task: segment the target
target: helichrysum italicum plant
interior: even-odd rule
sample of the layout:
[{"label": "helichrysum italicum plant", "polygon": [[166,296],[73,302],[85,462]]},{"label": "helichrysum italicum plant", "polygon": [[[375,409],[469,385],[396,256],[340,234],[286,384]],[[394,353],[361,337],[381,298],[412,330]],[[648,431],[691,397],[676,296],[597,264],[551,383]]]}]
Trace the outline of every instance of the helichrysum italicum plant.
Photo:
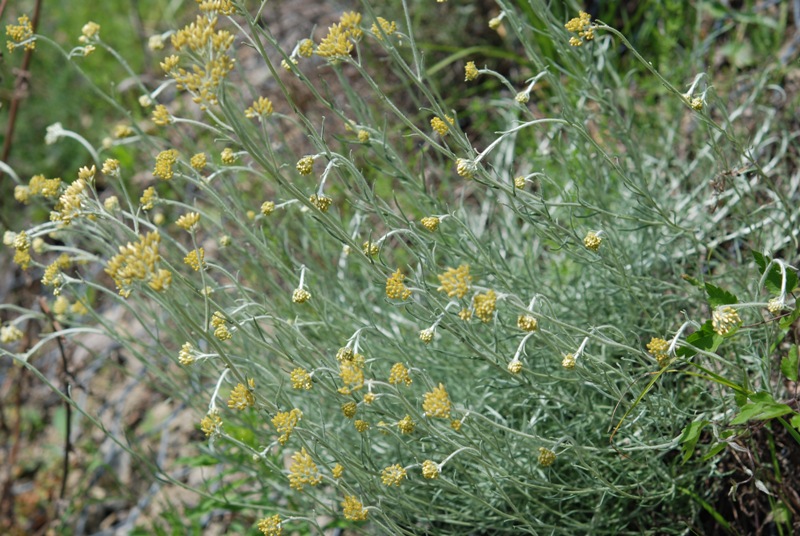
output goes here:
[{"label": "helichrysum italicum plant", "polygon": [[[462,131],[437,79],[426,75],[409,13],[380,13],[384,6],[366,6],[363,13],[349,12],[312,37],[283,48],[250,10],[233,2],[199,2],[195,20],[172,34],[160,64],[171,83],[188,98],[159,103],[161,92],[152,91],[153,107],[149,115],[159,130],[142,145],[143,156],[136,164],[96,160],[117,202],[101,201],[95,166],[59,180],[39,176],[18,187],[18,201],[44,203],[52,210],[50,220],[4,239],[21,270],[33,270],[59,299],[60,314],[74,322],[68,333],[90,331],[94,322],[168,378],[174,395],[197,408],[197,426],[214,446],[208,451],[240,474],[249,475],[237,505],[251,509],[262,534],[281,534],[285,524],[303,523],[320,530],[318,513],[357,523],[366,533],[642,534],[657,526],[678,534],[700,508],[677,492],[695,485],[701,466],[676,467],[670,455],[693,412],[703,402],[719,404],[695,376],[677,390],[666,375],[730,367],[735,350],[750,347],[745,338],[767,346],[776,336],[761,313],[795,315],[796,268],[779,258],[765,257],[760,271],[737,280],[721,269],[733,254],[729,241],[751,240],[751,247],[788,258],[794,254],[790,205],[778,203],[757,227],[725,228],[732,224],[709,209],[713,202],[702,196],[705,179],[679,176],[657,163],[668,162],[673,153],[657,139],[648,145],[615,100],[623,91],[610,57],[622,36],[583,13],[565,25],[539,1],[531,3],[542,23],[535,26],[504,0],[501,15],[484,23],[511,32],[507,45],[525,60],[513,78],[472,61],[460,65],[478,105],[469,109],[497,120],[496,129],[484,132]],[[255,50],[275,83],[249,95],[237,72],[237,45]],[[744,150],[731,126],[719,126],[710,115],[689,116],[716,135],[713,148],[757,167],[758,157]],[[97,295],[132,311],[150,339],[129,338],[122,328],[107,322],[87,297]],[[380,72],[371,68],[370,57],[389,63],[406,83],[417,113],[390,94]],[[43,318],[29,312],[1,328],[5,352],[26,361],[37,350],[14,355],[21,324]],[[725,193],[724,215],[755,215],[740,188]],[[298,86],[326,110],[325,125],[314,115],[300,112]],[[675,98],[674,114],[687,113],[683,94],[674,88],[685,82],[665,80],[661,99]],[[646,115],[651,136],[666,136],[672,126],[631,105],[627,112]],[[741,303],[732,293],[693,278],[717,278],[739,292],[752,292],[755,298]],[[32,42],[21,22],[8,33],[11,47]],[[630,390],[643,377],[665,381],[659,389]],[[186,117],[200,113],[202,128],[193,137],[175,135],[198,121]],[[130,192],[131,176],[145,170],[153,180]],[[324,89],[314,73],[332,72],[339,82]],[[300,129],[308,143],[288,141],[287,129]],[[87,42],[100,43],[99,27],[84,31]],[[539,53],[545,36],[559,57]],[[480,85],[484,77],[501,80],[500,89]],[[736,410],[730,399],[717,414],[729,416]],[[709,158],[693,160],[690,165],[708,171]],[[100,265],[111,281],[105,281],[87,267]],[[770,389],[769,377],[754,378],[760,389]],[[406,141],[410,138],[424,151],[417,155]],[[696,271],[699,257],[713,261]],[[535,90],[540,108],[529,108]]]}]

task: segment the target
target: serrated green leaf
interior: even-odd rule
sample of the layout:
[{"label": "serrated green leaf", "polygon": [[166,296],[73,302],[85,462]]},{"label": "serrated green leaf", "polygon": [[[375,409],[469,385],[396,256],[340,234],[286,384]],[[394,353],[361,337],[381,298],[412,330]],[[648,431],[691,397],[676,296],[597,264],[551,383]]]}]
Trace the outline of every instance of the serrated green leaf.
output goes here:
[{"label": "serrated green leaf", "polygon": [[[710,319],[702,325],[700,329],[686,337],[686,342],[701,350],[712,352],[716,351],[724,339],[714,331]],[[676,355],[683,357],[692,357],[697,353],[693,350],[686,347],[681,347],[676,350]]]},{"label": "serrated green leaf", "polygon": [[800,316],[800,307],[795,306],[795,309],[789,315],[784,317],[779,321],[779,325],[780,329],[784,330],[788,330],[791,326]]},{"label": "serrated green leaf", "polygon": [[798,349],[797,345],[792,345],[789,350],[788,354],[781,359],[780,368],[785,377],[792,381],[797,382],[798,380]]},{"label": "serrated green leaf", "polygon": [[738,304],[738,298],[733,294],[716,286],[706,282],[705,287],[709,303],[712,309],[723,305]]},{"label": "serrated green leaf", "polygon": [[705,426],[710,423],[708,421],[703,420],[693,422],[684,427],[680,440],[682,453],[682,463],[686,463],[691,457],[694,452],[697,443],[699,439],[700,433]]},{"label": "serrated green leaf", "polygon": [[[774,296],[779,296],[781,293],[781,288],[783,284],[783,276],[780,267],[773,263],[770,267],[764,283],[765,288]],[[785,288],[785,293],[790,293],[797,287],[798,281],[798,277],[796,272],[787,267],[785,270],[786,277]],[[759,273],[763,275],[771,261],[772,260],[754,251],[752,252],[755,262],[759,265]]]}]

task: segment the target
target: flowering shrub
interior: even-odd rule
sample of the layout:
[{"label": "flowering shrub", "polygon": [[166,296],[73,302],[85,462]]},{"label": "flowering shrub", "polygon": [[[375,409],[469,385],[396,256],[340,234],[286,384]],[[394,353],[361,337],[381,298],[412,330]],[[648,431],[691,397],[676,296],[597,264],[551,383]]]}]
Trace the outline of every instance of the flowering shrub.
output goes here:
[{"label": "flowering shrub", "polygon": [[[3,353],[35,371],[34,354],[56,338],[102,329],[174,386],[170,395],[193,405],[209,454],[247,476],[236,505],[259,517],[254,525],[265,534],[281,534],[284,526],[320,526],[325,515],[372,533],[499,534],[602,534],[681,533],[702,507],[689,496],[712,462],[691,459],[700,434],[695,422],[726,430],[749,403],[772,411],[746,414],[755,419],[779,418],[789,428],[800,425],[795,408],[778,402],[786,393],[755,348],[778,348],[797,316],[793,192],[764,168],[764,156],[742,143],[746,125],[737,124],[700,74],[683,93],[642,58],[642,69],[662,82],[666,113],[657,118],[632,103],[610,60],[624,36],[583,12],[568,23],[534,1],[536,22],[504,0],[497,1],[502,15],[483,22],[503,32],[522,65],[511,76],[475,59],[459,60],[464,87],[495,79],[470,93],[480,107],[440,97],[440,81],[428,74],[408,8],[395,20],[377,3],[342,15],[327,30],[284,49],[245,2],[201,1],[195,20],[172,34],[161,64],[165,77],[159,86],[139,85],[150,120],[129,126],[149,176],[142,188],[129,179],[144,168],[115,159],[115,143],[87,153],[87,167],[56,179],[17,180],[17,199],[50,206],[50,220],[5,235],[17,263],[53,291],[64,327],[23,352],[14,347],[26,323],[44,321],[42,313],[4,306],[16,314],[2,329]],[[692,155],[671,169],[672,143],[663,139],[681,119],[702,126],[691,136]],[[238,48],[254,51],[271,79],[266,88],[254,87],[238,64]],[[706,184],[717,169],[711,148],[724,160],[748,168],[710,196]],[[110,305],[123,308],[148,335],[137,339],[102,314]],[[32,34],[23,20],[8,32],[10,50],[47,40]],[[91,23],[83,29],[81,51],[106,49],[100,27]],[[325,110],[325,119],[303,112],[295,93],[300,86]],[[409,95],[391,93],[374,58],[389,65]],[[483,114],[498,130],[472,132],[462,121],[468,113]],[[559,54],[544,54],[533,35],[545,36]],[[58,126],[49,141],[81,135]],[[760,254],[745,262],[738,251],[745,246]],[[319,82],[316,71],[333,73],[329,87]],[[165,88],[181,90],[172,101]]]}]

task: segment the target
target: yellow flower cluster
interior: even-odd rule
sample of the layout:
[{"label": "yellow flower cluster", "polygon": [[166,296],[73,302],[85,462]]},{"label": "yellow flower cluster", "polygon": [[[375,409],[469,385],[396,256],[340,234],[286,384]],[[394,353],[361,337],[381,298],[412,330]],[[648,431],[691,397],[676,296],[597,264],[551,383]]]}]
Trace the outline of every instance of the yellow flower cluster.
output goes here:
[{"label": "yellow flower cluster", "polygon": [[183,69],[176,69],[179,59],[174,56],[162,63],[162,68],[176,80],[178,89],[184,89],[192,93],[192,100],[204,107],[217,104],[217,88],[233,69],[235,60],[227,54],[234,41],[234,36],[227,30],[216,30],[217,18],[210,16],[198,16],[195,21],[174,34],[170,40],[177,51],[190,51],[193,56],[199,56],[203,60],[194,65],[191,72]]},{"label": "yellow flower cluster", "polygon": [[46,198],[54,198],[58,196],[62,180],[59,178],[47,179],[42,175],[35,175],[30,180],[28,185],[18,185],[15,187],[14,196],[17,201],[26,204],[30,201],[30,196],[40,195]]},{"label": "yellow flower cluster", "polygon": [[214,332],[214,336],[218,339],[222,341],[228,340],[232,338],[232,336],[226,325],[226,320],[224,316],[220,311],[217,311],[212,315],[211,324],[215,329]]},{"label": "yellow flower cluster", "polygon": [[200,426],[207,438],[214,434],[218,434],[222,428],[223,422],[219,415],[219,411],[215,409],[208,413],[201,421]]},{"label": "yellow flower cluster", "polygon": [[344,500],[341,504],[345,518],[352,521],[361,521],[366,520],[368,514],[368,510],[364,508],[362,503],[353,495],[346,495]]},{"label": "yellow flower cluster", "polygon": [[308,58],[312,56],[314,49],[314,44],[312,40],[308,39],[303,39],[298,45],[298,53],[301,57]]},{"label": "yellow flower cluster", "polygon": [[344,471],[344,467],[340,464],[336,463],[332,469],[332,476],[337,479],[342,477]]},{"label": "yellow flower cluster", "polygon": [[148,187],[143,193],[139,200],[142,210],[147,211],[153,209],[158,198],[157,192],[154,187]]},{"label": "yellow flower cluster", "polygon": [[309,200],[316,208],[322,212],[327,212],[327,211],[332,203],[332,198],[324,195],[320,195],[312,194],[309,198]]},{"label": "yellow flower cluster", "polygon": [[517,360],[519,359],[515,359],[510,362],[509,363],[507,367],[508,371],[512,374],[518,374],[521,372],[523,367],[521,361]]},{"label": "yellow flower cluster", "polygon": [[465,81],[469,82],[475,80],[479,76],[479,72],[474,61],[469,61],[465,66]]},{"label": "yellow flower cluster", "polygon": [[477,170],[477,165],[472,161],[465,159],[460,158],[456,160],[456,170],[458,175],[464,178],[468,179],[472,178]]},{"label": "yellow flower cluster", "polygon": [[108,261],[105,271],[114,281],[119,292],[123,297],[128,297],[132,290],[132,286],[135,281],[147,282],[150,287],[157,291],[166,289],[171,279],[171,274],[167,269],[157,268],[160,260],[159,247],[161,237],[156,230],[144,236],[140,236],[138,241],[119,247],[119,253]]},{"label": "yellow flower cluster", "polygon": [[293,461],[289,469],[290,472],[289,477],[291,488],[301,491],[306,484],[313,486],[317,485],[323,480],[316,465],[304,447],[300,451],[295,453],[292,457]]},{"label": "yellow flower cluster", "polygon": [[341,406],[341,410],[343,414],[346,418],[352,419],[356,415],[357,411],[357,404],[351,401],[346,403]]},{"label": "yellow flower cluster", "polygon": [[224,164],[229,165],[233,164],[236,159],[236,155],[231,148],[226,147],[221,153],[221,159]]},{"label": "yellow flower cluster", "polygon": [[[383,39],[383,37],[380,30],[384,30],[383,31],[387,36],[392,34],[397,31],[397,24],[393,21],[389,21],[381,17],[377,17],[377,24],[373,23],[371,31],[379,41]],[[379,29],[378,25],[380,25],[380,29]]]},{"label": "yellow flower cluster", "polygon": [[50,214],[50,220],[58,223],[63,226],[67,226],[71,224],[73,220],[81,216],[83,204],[86,197],[86,191],[87,184],[85,180],[79,178],[68,186],[60,197],[53,210]]},{"label": "yellow flower cluster", "polygon": [[556,459],[556,454],[552,451],[544,447],[539,447],[538,463],[543,467],[548,467],[552,465]]},{"label": "yellow flower cluster", "polygon": [[61,254],[54,262],[46,267],[41,281],[43,286],[52,286],[54,296],[59,296],[64,282],[62,271],[67,269],[71,266],[72,262],[67,254]]},{"label": "yellow flower cluster", "polygon": [[231,392],[227,405],[231,409],[237,409],[241,411],[246,409],[255,405],[255,398],[252,391],[255,387],[255,380],[251,378],[247,380],[247,386],[241,383],[238,383]]},{"label": "yellow flower cluster", "polygon": [[235,8],[231,0],[195,0],[198,2],[200,11],[208,13],[215,12],[227,16],[234,14]]},{"label": "yellow flower cluster", "polygon": [[192,268],[194,271],[198,271],[205,267],[206,265],[204,258],[204,249],[205,248],[201,247],[190,251],[184,258],[184,263]]},{"label": "yellow flower cluster", "polygon": [[398,428],[402,434],[406,434],[413,433],[416,425],[410,416],[411,415],[407,415],[397,423]]},{"label": "yellow flower cluster", "polygon": [[661,368],[665,367],[669,360],[668,352],[669,344],[665,339],[659,338],[651,338],[651,340],[647,345],[648,352],[654,357]]},{"label": "yellow flower cluster", "polygon": [[404,283],[405,276],[399,268],[386,281],[385,291],[388,298],[405,300],[409,298],[412,293],[410,289],[408,289]]},{"label": "yellow flower cluster", "polygon": [[[11,40],[6,42],[9,52],[13,52],[14,48],[20,43],[30,39],[33,37],[33,29],[31,21],[26,15],[22,15],[17,19],[18,25],[6,25],[6,34]],[[34,50],[36,45],[35,40],[31,40],[24,45],[25,50]]]},{"label": "yellow flower cluster", "polygon": [[424,395],[423,409],[427,417],[449,418],[451,410],[451,402],[448,394],[443,384],[440,383],[440,385]]},{"label": "yellow flower cluster", "polygon": [[562,360],[562,367],[568,370],[574,369],[576,365],[576,358],[574,354],[569,353],[564,356]]},{"label": "yellow flower cluster", "polygon": [[584,246],[588,249],[592,251],[597,251],[602,243],[602,239],[597,233],[593,232],[588,232],[583,240]]},{"label": "yellow flower cluster", "polygon": [[431,232],[435,232],[438,228],[440,224],[440,218],[436,217],[423,217],[420,221],[421,225],[427,230]]},{"label": "yellow flower cluster", "polygon": [[572,46],[581,46],[584,41],[589,41],[594,39],[594,27],[591,23],[591,17],[587,12],[580,11],[579,16],[572,19],[565,24],[565,28],[569,31],[578,35],[578,37],[571,37],[568,43]]},{"label": "yellow flower cluster", "polygon": [[536,318],[530,315],[519,315],[517,322],[518,329],[528,332],[532,332],[538,330],[538,322]]},{"label": "yellow flower cluster", "polygon": [[434,335],[434,330],[430,328],[425,329],[421,330],[418,335],[420,340],[426,344],[428,344],[433,341]]},{"label": "yellow flower cluster", "polygon": [[354,426],[359,433],[363,433],[367,431],[368,430],[370,425],[367,421],[361,420],[357,420],[354,422]]},{"label": "yellow flower cluster", "polygon": [[340,350],[337,354],[337,359],[339,362],[339,375],[344,385],[337,391],[346,395],[362,388],[364,383],[364,356],[360,354],[354,354],[352,349],[346,347]]},{"label": "yellow flower cluster", "polygon": [[463,264],[456,268],[448,268],[443,274],[437,275],[441,285],[437,290],[446,293],[448,297],[453,297],[462,298],[468,293],[472,283],[472,279],[469,273],[469,265]]},{"label": "yellow flower cluster", "polygon": [[290,378],[292,385],[294,389],[298,389],[310,390],[312,387],[312,380],[311,376],[307,371],[302,368],[296,368],[290,372]]},{"label": "yellow flower cluster", "polygon": [[182,345],[182,346],[178,356],[178,360],[181,365],[187,366],[192,364],[196,360],[192,354],[193,347],[192,347],[191,343],[187,342]]},{"label": "yellow flower cluster", "polygon": [[449,130],[449,126],[454,124],[454,119],[448,116],[445,116],[446,122],[437,116],[431,119],[430,123],[433,130],[440,135],[443,136],[447,134]]},{"label": "yellow flower cluster", "polygon": [[497,298],[496,294],[493,290],[489,290],[485,293],[475,295],[473,302],[473,307],[476,315],[482,322],[487,323],[492,320],[496,307],[496,302]]},{"label": "yellow flower cluster", "polygon": [[0,343],[7,344],[15,342],[22,339],[24,336],[23,332],[20,329],[13,325],[7,325],[0,328]]},{"label": "yellow flower cluster", "polygon": [[296,167],[297,171],[302,175],[308,175],[312,173],[313,169],[313,157],[308,155],[303,157],[297,162]]},{"label": "yellow flower cluster", "polygon": [[197,153],[191,157],[190,162],[191,167],[196,170],[199,171],[206,167],[207,163],[207,157],[205,153]]},{"label": "yellow flower cluster", "polygon": [[362,245],[362,252],[367,256],[375,256],[379,253],[379,248],[378,244],[369,241],[365,241]]},{"label": "yellow flower cluster", "polygon": [[403,383],[407,386],[411,385],[412,381],[409,375],[409,369],[402,363],[397,362],[393,365],[390,371],[389,382],[390,384],[395,385]]},{"label": "yellow flower cluster", "polygon": [[276,514],[259,520],[257,527],[265,536],[282,536],[283,532],[282,528],[280,515]]},{"label": "yellow flower cluster", "polygon": [[245,116],[248,118],[256,118],[260,119],[270,115],[274,112],[273,104],[270,99],[260,96],[257,100],[252,103],[252,105],[245,110]]},{"label": "yellow flower cluster", "polygon": [[153,123],[159,126],[163,126],[167,125],[172,122],[172,117],[165,105],[160,104],[155,107],[153,111],[152,116]]},{"label": "yellow flower cluster", "polygon": [[153,173],[153,175],[164,180],[170,180],[173,176],[173,167],[177,160],[178,152],[172,148],[161,152],[157,155],[155,167]]},{"label": "yellow flower cluster", "polygon": [[394,464],[383,469],[381,476],[382,483],[387,486],[394,486],[399,487],[403,480],[406,478],[407,474],[406,470],[400,464]]},{"label": "yellow flower cluster", "polygon": [[177,221],[175,222],[177,226],[185,230],[190,232],[195,230],[201,218],[199,213],[194,212],[190,212],[179,217]]},{"label": "yellow flower cluster", "polygon": [[293,291],[292,297],[292,301],[297,304],[302,304],[306,302],[311,298],[311,294],[306,289],[298,288]]},{"label": "yellow flower cluster", "polygon": [[435,479],[439,478],[440,470],[438,464],[430,460],[425,460],[422,465],[422,473],[424,478],[429,479]]},{"label": "yellow flower cluster", "polygon": [[303,415],[302,411],[296,408],[295,408],[288,412],[278,412],[271,422],[276,429],[281,434],[278,439],[279,443],[283,445],[287,442],[294,429]]},{"label": "yellow flower cluster", "polygon": [[[13,245],[15,251],[14,262],[19,265],[22,270],[27,270],[31,261],[30,251],[31,243],[26,232],[22,231],[14,236],[11,232],[13,237],[10,241],[9,245]],[[6,241],[4,236],[4,243]]]},{"label": "yellow flower cluster", "polygon": [[728,336],[733,334],[738,328],[741,325],[742,321],[737,311],[733,308],[729,306],[716,308],[712,314],[712,327],[715,332],[722,336]]}]

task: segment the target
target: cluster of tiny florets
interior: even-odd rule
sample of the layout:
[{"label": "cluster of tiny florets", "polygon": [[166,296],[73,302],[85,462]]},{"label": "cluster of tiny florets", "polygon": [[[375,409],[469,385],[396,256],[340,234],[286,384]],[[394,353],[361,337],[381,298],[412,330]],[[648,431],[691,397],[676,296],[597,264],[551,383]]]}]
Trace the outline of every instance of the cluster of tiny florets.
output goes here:
[{"label": "cluster of tiny florets", "polygon": [[272,114],[274,111],[273,103],[268,98],[261,96],[251,104],[252,105],[245,110],[245,116],[248,118],[258,118],[259,120]]},{"label": "cluster of tiny florets", "polygon": [[[33,27],[31,22],[27,15],[23,15],[17,18],[18,25],[6,25],[6,34],[10,39],[7,43],[7,48],[11,53],[17,45],[17,44],[28,40],[33,37]],[[24,45],[25,50],[34,50],[36,44],[35,40],[31,40]]]},{"label": "cluster of tiny florets", "polygon": [[187,231],[194,231],[199,222],[201,217],[199,213],[194,212],[190,212],[181,216],[175,223],[179,227]]},{"label": "cluster of tiny florets", "polygon": [[232,335],[228,329],[225,317],[221,312],[217,311],[212,315],[211,324],[214,329],[214,336],[221,341],[225,341],[231,339]]},{"label": "cluster of tiny florets", "polygon": [[161,152],[157,155],[155,167],[153,173],[153,175],[164,180],[169,180],[174,176],[173,167],[177,160],[178,152],[172,148]]},{"label": "cluster of tiny florets", "polygon": [[311,297],[311,293],[303,288],[298,288],[293,291],[292,298],[293,303],[302,304],[308,301]]},{"label": "cluster of tiny florets", "polygon": [[474,61],[469,61],[465,66],[465,81],[469,82],[475,80],[479,76],[479,72]]},{"label": "cluster of tiny florets", "polygon": [[519,329],[528,332],[532,332],[538,330],[538,322],[536,318],[530,315],[518,315],[517,325]]},{"label": "cluster of tiny florets", "polygon": [[573,46],[581,46],[584,41],[589,41],[594,39],[594,27],[591,23],[591,17],[587,12],[580,11],[579,16],[572,19],[565,24],[565,28],[572,33],[576,33],[578,37],[570,37],[569,44]]},{"label": "cluster of tiny florets", "polygon": [[576,365],[576,358],[574,354],[569,353],[564,356],[562,360],[562,367],[569,370],[574,369]]},{"label": "cluster of tiny florets", "polygon": [[244,410],[255,405],[255,398],[253,392],[255,386],[255,382],[252,378],[247,380],[247,386],[241,383],[238,383],[231,392],[227,405],[232,409]]},{"label": "cluster of tiny florets", "polygon": [[397,362],[393,365],[390,371],[389,382],[390,384],[395,385],[403,383],[407,386],[411,385],[412,381],[409,374],[409,369],[402,363]]},{"label": "cluster of tiny florets", "polygon": [[130,293],[135,281],[147,282],[154,290],[164,290],[167,278],[171,278],[171,274],[168,270],[157,267],[160,261],[159,246],[161,238],[158,232],[154,231],[142,237],[136,242],[119,247],[119,253],[108,261],[105,271],[115,282],[117,288],[122,296],[127,297]]},{"label": "cluster of tiny florets", "polygon": [[738,328],[741,325],[742,321],[737,311],[733,307],[727,306],[716,308],[712,314],[712,324],[713,330],[721,336],[725,336],[733,334]]},{"label": "cluster of tiny florets", "polygon": [[425,460],[422,465],[422,473],[424,478],[429,479],[435,479],[439,478],[440,472],[439,466],[431,460]]},{"label": "cluster of tiny florets", "polygon": [[330,197],[321,194],[319,195],[314,194],[309,197],[309,201],[319,210],[322,212],[327,212],[333,201]]},{"label": "cluster of tiny florets", "polygon": [[281,434],[278,439],[279,443],[283,445],[287,442],[291,434],[303,415],[302,411],[296,408],[295,408],[288,412],[280,412],[276,414],[271,421],[276,430]]},{"label": "cluster of tiny florets", "polygon": [[282,528],[280,515],[276,514],[275,515],[261,519],[258,523],[258,529],[266,536],[282,536],[283,532]]},{"label": "cluster of tiny florets", "polygon": [[182,345],[178,356],[178,360],[180,364],[186,366],[190,365],[194,363],[195,359],[193,355],[193,347],[191,343],[187,342]]},{"label": "cluster of tiny florets", "polygon": [[292,457],[293,461],[289,469],[290,472],[289,477],[291,488],[301,491],[306,484],[313,486],[317,485],[323,480],[316,465],[304,447],[300,451],[295,453]]},{"label": "cluster of tiny florets", "polygon": [[311,375],[304,369],[298,367],[291,371],[290,376],[291,383],[293,388],[298,390],[302,389],[305,390],[309,390],[313,387]]},{"label": "cluster of tiny florets", "polygon": [[383,469],[381,476],[382,483],[387,486],[394,486],[399,487],[403,480],[406,478],[407,474],[406,470],[400,464],[394,464]]},{"label": "cluster of tiny florets", "polygon": [[368,514],[368,510],[364,508],[362,503],[353,495],[346,495],[345,498],[341,504],[345,518],[352,521],[361,521],[366,520]]},{"label": "cluster of tiny florets", "polygon": [[341,406],[341,410],[343,414],[346,418],[352,419],[356,415],[357,411],[357,404],[351,401],[346,403]]},{"label": "cluster of tiny florets", "polygon": [[423,217],[420,221],[421,225],[428,231],[433,232],[437,230],[439,226],[441,220],[437,217]]},{"label": "cluster of tiny florets", "polygon": [[539,447],[538,463],[543,467],[549,467],[554,463],[556,459],[556,455],[553,451],[548,449],[544,447]]},{"label": "cluster of tiny florets", "polygon": [[583,240],[584,246],[588,249],[592,251],[597,251],[602,243],[602,239],[597,233],[593,232],[588,232]]},{"label": "cluster of tiny florets", "polygon": [[218,410],[215,409],[209,412],[201,421],[200,426],[206,437],[208,437],[220,433],[223,423]]},{"label": "cluster of tiny florets", "polygon": [[669,358],[668,354],[669,344],[665,339],[659,338],[651,338],[651,341],[647,345],[647,350],[656,360],[658,364],[662,368],[667,365]]},{"label": "cluster of tiny florets", "polygon": [[451,410],[451,402],[448,394],[443,384],[440,383],[438,387],[435,388],[430,392],[424,394],[423,409],[427,417],[449,418]]},{"label": "cluster of tiny florets", "polygon": [[448,297],[452,297],[463,298],[469,291],[471,287],[472,279],[469,273],[469,265],[463,264],[456,268],[448,268],[443,274],[437,275],[441,285],[438,290],[446,293]]},{"label": "cluster of tiny florets", "polygon": [[493,290],[489,290],[485,293],[475,295],[473,299],[473,307],[476,315],[482,322],[487,323],[492,319],[496,308],[497,295]]},{"label": "cluster of tiny florets", "polygon": [[398,267],[398,270],[395,272],[387,279],[385,288],[386,296],[391,299],[399,299],[404,300],[410,298],[412,291],[408,289],[404,283],[405,276]]},{"label": "cluster of tiny florets", "polygon": [[189,252],[184,258],[184,263],[191,267],[195,271],[199,271],[204,268],[205,268],[206,264],[204,259],[205,249],[201,247],[196,249]]},{"label": "cluster of tiny florets", "polygon": [[407,415],[397,423],[398,428],[402,434],[409,434],[413,432],[416,426],[414,422],[410,416]]}]

